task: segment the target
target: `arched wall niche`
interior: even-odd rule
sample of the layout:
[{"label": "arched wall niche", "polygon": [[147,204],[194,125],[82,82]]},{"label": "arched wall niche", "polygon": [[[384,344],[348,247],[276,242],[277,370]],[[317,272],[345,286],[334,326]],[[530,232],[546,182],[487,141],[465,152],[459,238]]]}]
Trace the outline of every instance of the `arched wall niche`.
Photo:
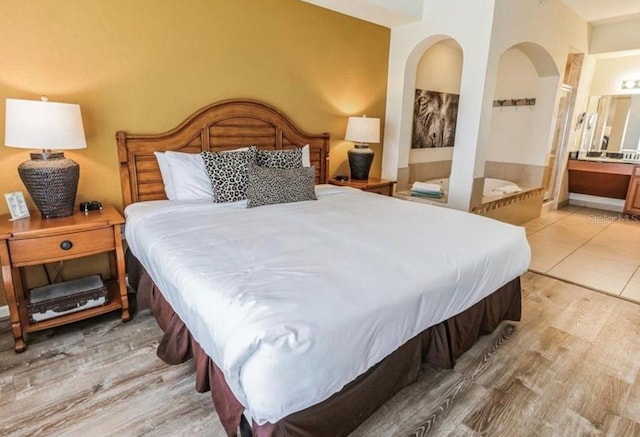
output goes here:
[{"label": "arched wall niche", "polygon": [[[453,159],[453,144],[455,144],[455,131],[464,57],[460,44],[452,38],[446,38],[432,45],[424,51],[418,63],[416,77],[412,121],[412,143],[409,152],[409,183],[434,179],[449,178]],[[420,147],[428,145],[437,147]]]},{"label": "arched wall niche", "polygon": [[[445,177],[449,177],[453,155],[453,147],[411,148],[414,137],[415,110],[417,90],[431,91],[450,94],[459,95],[462,75],[462,69],[464,58],[463,50],[460,43],[453,37],[442,34],[427,37],[415,45],[407,59],[404,72],[405,76],[402,106],[403,114],[401,118],[398,182],[399,189],[406,189],[414,181]],[[420,101],[425,102],[423,93]],[[447,96],[448,100],[453,96]]]},{"label": "arched wall niche", "polygon": [[[451,186],[447,206],[456,209],[467,210],[474,205],[482,191],[491,120],[493,111],[492,103],[495,89],[499,57],[506,49],[519,44],[533,59],[545,51],[551,54],[558,71],[564,69],[568,47],[575,47],[580,53],[588,50],[588,36],[584,21],[574,14],[558,0],[547,1],[479,0],[472,2],[466,0],[426,0],[422,22],[392,28],[389,61],[385,134],[383,152],[382,175],[385,179],[408,180],[408,166],[411,135],[413,91],[416,67],[420,57],[431,44],[450,36],[459,42],[465,52],[454,156],[450,180]],[[548,128],[535,132],[550,144],[551,128],[555,110],[553,102],[548,110]],[[541,77],[560,83],[549,63],[539,63]],[[560,95],[558,85],[554,101]],[[536,109],[543,107],[539,101]]]},{"label": "arched wall niche", "polygon": [[[553,58],[545,48],[534,42],[522,42],[513,45],[499,55],[494,96],[495,103],[491,112],[489,138],[485,156],[485,177],[509,180],[526,187],[540,187],[550,166],[549,159],[549,151],[551,144],[560,79],[559,71]],[[535,105],[527,105],[525,99],[535,99]],[[512,99],[523,105],[507,106]],[[502,102],[508,102],[503,106],[496,106]]]},{"label": "arched wall niche", "polygon": [[533,42],[522,42],[512,46],[511,49],[515,49],[520,51],[527,56],[535,68],[539,76],[542,77],[559,76],[559,71],[552,56],[545,48],[538,44]]}]

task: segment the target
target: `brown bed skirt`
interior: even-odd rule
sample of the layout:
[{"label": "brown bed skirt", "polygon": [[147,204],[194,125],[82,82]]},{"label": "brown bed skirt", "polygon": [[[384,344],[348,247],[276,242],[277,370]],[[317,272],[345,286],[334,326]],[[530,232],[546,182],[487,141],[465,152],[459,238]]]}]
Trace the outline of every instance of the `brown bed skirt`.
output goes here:
[{"label": "brown bed skirt", "polygon": [[[401,389],[416,381],[423,362],[439,368],[452,368],[457,358],[473,346],[480,336],[491,332],[504,320],[520,321],[521,312],[521,293],[520,278],[516,278],[467,310],[439,324],[429,328],[407,342],[379,363],[347,385],[339,392],[322,402],[299,412],[294,413],[274,424],[252,425],[253,437],[287,436],[344,436],[356,429],[364,420]],[[164,334],[157,351],[158,357],[170,364],[178,364],[194,358],[196,370],[196,391],[201,392],[210,391],[215,409],[228,436],[236,436],[244,409],[232,393],[224,378],[223,373],[201,348],[142,267],[133,265],[129,272],[130,282],[137,290],[138,309],[150,308]]]}]

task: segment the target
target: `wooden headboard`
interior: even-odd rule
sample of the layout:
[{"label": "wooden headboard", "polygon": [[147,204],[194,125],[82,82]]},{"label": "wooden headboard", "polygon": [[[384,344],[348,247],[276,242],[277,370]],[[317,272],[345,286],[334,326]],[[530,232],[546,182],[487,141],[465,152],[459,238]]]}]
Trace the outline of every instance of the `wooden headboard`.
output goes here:
[{"label": "wooden headboard", "polygon": [[120,174],[124,206],[141,201],[166,199],[161,176],[153,151],[177,151],[189,153],[199,153],[203,151],[220,151],[255,145],[261,149],[276,150],[303,146],[309,143],[311,164],[316,168],[316,183],[327,183],[330,135],[326,133],[314,135],[305,133],[296,127],[288,117],[269,105],[258,101],[242,99],[220,101],[198,111],[173,130],[158,134],[131,134],[119,130],[116,135],[120,165]]}]

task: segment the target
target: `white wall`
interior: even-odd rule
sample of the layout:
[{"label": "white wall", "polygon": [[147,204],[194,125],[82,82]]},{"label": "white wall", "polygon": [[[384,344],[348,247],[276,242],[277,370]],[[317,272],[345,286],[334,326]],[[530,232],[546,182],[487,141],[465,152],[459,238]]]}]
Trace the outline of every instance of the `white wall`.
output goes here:
[{"label": "white wall", "polygon": [[626,21],[602,23],[591,26],[590,47],[590,54],[596,54],[640,49],[640,18]]},{"label": "white wall", "polygon": [[536,98],[536,104],[532,106],[493,107],[490,125],[489,143],[486,156],[486,161],[492,161],[545,166],[549,143],[545,132],[547,128],[546,123],[550,111],[553,112],[557,90],[558,76],[540,78],[536,69],[527,55],[517,48],[512,48],[503,53],[500,59],[495,95],[495,100],[530,98]]},{"label": "white wall", "polygon": [[416,88],[421,89],[457,94],[459,94],[462,75],[463,59],[463,53],[460,47],[451,47],[458,44],[451,40],[446,40],[435,44],[425,51],[418,64],[416,79]]},{"label": "white wall", "polygon": [[[516,107],[493,107],[490,126],[489,142],[486,157],[487,161],[522,163],[526,160],[523,155],[531,148],[534,126],[534,113],[537,106],[518,106]],[[538,92],[538,75],[532,63],[524,53],[516,48],[512,48],[503,53],[500,58],[494,100],[529,98],[537,98]]]},{"label": "white wall", "polygon": [[[445,40],[432,46],[424,53],[419,62],[416,75],[416,88],[426,90],[443,92],[455,94],[459,94],[462,73],[463,55],[461,48],[452,40]],[[440,161],[450,161],[453,156],[453,147],[442,148],[410,149],[409,164]]]},{"label": "white wall", "polygon": [[378,4],[386,8],[391,10],[395,10],[404,15],[413,19],[418,20],[421,18],[423,11],[423,5],[422,1],[410,0],[368,0]]},{"label": "white wall", "polygon": [[[547,154],[551,147],[560,88],[568,56],[570,52],[588,53],[588,24],[559,0],[547,0],[543,2],[529,1],[496,0],[495,24],[493,32],[491,57],[496,59],[509,48],[525,42],[532,46],[542,48],[545,52],[538,52],[533,58],[539,70],[538,75],[542,77],[538,84],[538,95],[534,111],[535,125],[533,133],[535,137],[531,143],[535,145],[532,151],[522,150],[517,158],[527,161],[531,164],[545,165]],[[540,69],[546,55],[553,61],[553,66],[547,65]],[[570,132],[569,145],[573,140],[574,132]],[[574,124],[578,114],[574,113],[571,123]],[[579,94],[582,99],[586,99],[585,92]]]},{"label": "white wall", "polygon": [[535,43],[544,48],[554,60],[558,71],[563,73],[570,47],[580,52],[588,53],[587,23],[567,7],[559,0],[547,0],[543,2],[524,0],[517,1],[509,0],[496,0],[496,5],[492,44],[492,53],[498,56],[514,45],[523,42],[530,42]]},{"label": "white wall", "polygon": [[389,61],[387,104],[382,173],[384,178],[397,179],[398,168],[406,168],[409,164],[413,102],[418,62],[425,50],[435,43],[448,37],[455,39],[462,48],[464,59],[457,126],[449,200],[449,206],[467,210],[470,203],[478,138],[477,128],[486,94],[484,88],[487,71],[487,54],[489,50],[493,16],[494,0],[425,0],[423,21],[418,23],[392,28]]},{"label": "white wall", "polygon": [[420,21],[422,14],[422,1],[418,0],[309,0],[301,0],[303,1],[341,13],[383,26],[391,28],[399,25]]},{"label": "white wall", "polygon": [[591,96],[622,94],[639,94],[640,90],[622,90],[622,84],[623,80],[631,79],[640,80],[640,56],[626,56],[628,57],[597,58],[591,86]]},{"label": "white wall", "polygon": [[[483,177],[485,157],[489,136],[498,62],[500,55],[515,44],[526,42],[537,43],[551,55],[555,72],[564,72],[567,55],[571,48],[579,52],[587,52],[587,24],[558,0],[547,0],[541,3],[534,0],[424,0],[423,21],[392,28],[389,61],[388,87],[382,175],[386,178],[396,179],[399,168],[408,167],[411,135],[412,108],[417,66],[420,57],[429,46],[447,37],[455,39],[462,47],[464,58],[460,95],[461,95],[454,151],[449,200],[449,207],[467,210],[470,204],[474,179]],[[552,125],[559,88],[559,81],[556,75],[556,95],[544,116],[548,128],[536,133],[549,148],[551,140]]]}]

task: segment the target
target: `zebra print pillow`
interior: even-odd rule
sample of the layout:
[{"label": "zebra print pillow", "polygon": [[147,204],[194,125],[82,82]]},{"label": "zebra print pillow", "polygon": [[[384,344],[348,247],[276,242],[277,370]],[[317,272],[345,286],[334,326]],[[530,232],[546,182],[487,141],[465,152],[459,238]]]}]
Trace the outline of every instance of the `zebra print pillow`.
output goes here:
[{"label": "zebra print pillow", "polygon": [[247,197],[247,208],[273,204],[288,203],[311,200],[317,200],[314,188],[315,180],[315,167],[302,167],[285,169],[264,167],[259,166],[255,164],[250,164],[248,172]]}]

